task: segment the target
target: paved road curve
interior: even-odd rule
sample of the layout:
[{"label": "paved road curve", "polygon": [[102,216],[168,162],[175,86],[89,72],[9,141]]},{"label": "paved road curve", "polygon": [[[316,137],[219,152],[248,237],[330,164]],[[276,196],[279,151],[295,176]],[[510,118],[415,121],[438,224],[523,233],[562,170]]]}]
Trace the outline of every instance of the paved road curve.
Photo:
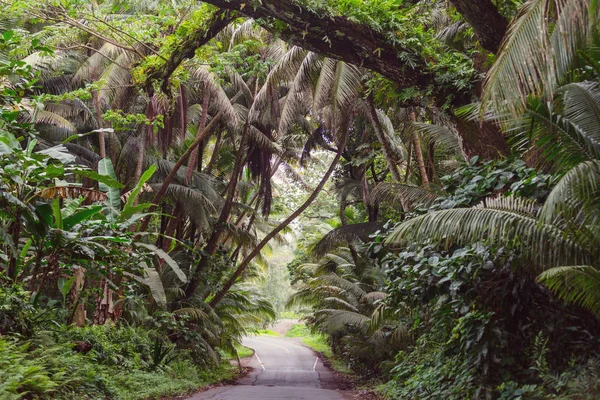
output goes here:
[{"label": "paved road curve", "polygon": [[252,358],[250,364],[254,369],[249,376],[239,381],[239,385],[216,388],[196,395],[187,400],[285,400],[289,399],[302,400],[341,400],[346,399],[340,391],[335,390],[335,379],[331,372],[323,366],[311,350],[301,345],[298,340],[273,337],[255,337],[245,339],[244,345],[255,350],[255,354]]}]

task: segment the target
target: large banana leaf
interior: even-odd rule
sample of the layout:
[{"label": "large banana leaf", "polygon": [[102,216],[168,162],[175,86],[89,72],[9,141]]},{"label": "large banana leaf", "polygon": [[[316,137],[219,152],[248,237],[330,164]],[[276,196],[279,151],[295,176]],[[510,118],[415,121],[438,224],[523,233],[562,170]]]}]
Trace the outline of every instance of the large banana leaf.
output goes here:
[{"label": "large banana leaf", "polygon": [[[120,190],[113,185],[108,185],[104,182],[99,181],[99,187],[101,191],[107,193],[106,215],[110,222],[116,222],[120,214],[121,205],[120,194]],[[117,180],[112,162],[109,158],[105,158],[98,163],[98,174]]]}]

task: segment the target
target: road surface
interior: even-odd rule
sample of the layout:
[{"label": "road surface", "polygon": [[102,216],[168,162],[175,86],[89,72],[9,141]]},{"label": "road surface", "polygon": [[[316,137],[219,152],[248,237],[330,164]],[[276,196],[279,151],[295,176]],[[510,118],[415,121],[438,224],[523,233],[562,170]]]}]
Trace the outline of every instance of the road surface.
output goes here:
[{"label": "road surface", "polygon": [[240,380],[236,386],[224,386],[194,395],[186,400],[333,400],[342,400],[347,399],[341,391],[336,390],[336,380],[334,376],[319,360],[313,351],[301,345],[298,339],[259,336],[245,339],[243,344],[255,350],[255,354],[251,359],[249,365],[254,368],[252,373]]}]

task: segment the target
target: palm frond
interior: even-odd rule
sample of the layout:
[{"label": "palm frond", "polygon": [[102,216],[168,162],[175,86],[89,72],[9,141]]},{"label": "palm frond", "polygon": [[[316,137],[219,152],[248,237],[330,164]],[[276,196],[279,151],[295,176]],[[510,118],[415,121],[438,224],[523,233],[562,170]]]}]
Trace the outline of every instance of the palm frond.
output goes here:
[{"label": "palm frond", "polygon": [[561,87],[559,91],[563,94],[563,98],[565,110],[565,114],[568,119],[590,138],[590,141],[595,142],[596,146],[600,146],[600,84],[596,82],[585,81],[585,82],[572,83]]},{"label": "palm frond", "polygon": [[592,36],[596,34],[599,14],[598,7],[591,6],[594,2],[587,0],[529,0],[521,8],[510,26],[497,58],[486,79],[482,101],[484,105],[491,103],[493,109],[500,114],[507,112],[515,118],[525,107],[528,96],[543,96],[547,100],[553,98],[558,84],[572,65],[574,59],[580,49],[589,45]]},{"label": "palm frond", "polygon": [[509,27],[508,31],[498,53],[496,61],[490,70],[486,79],[482,100],[482,105],[492,102],[492,107],[497,113],[507,109],[512,115],[518,115],[525,106],[525,101],[529,95],[541,95],[546,86],[548,98],[552,98],[552,89],[556,84],[556,71],[548,53],[550,45],[547,20],[548,16],[548,6],[554,0],[529,0],[520,8],[519,12]]},{"label": "palm frond", "polygon": [[359,313],[351,311],[331,309],[323,309],[314,313],[314,318],[318,321],[317,325],[320,330],[330,334],[346,329],[348,326],[352,326],[362,330],[367,330],[371,319],[369,317]]},{"label": "palm frond", "polygon": [[486,241],[501,246],[513,246],[523,252],[524,256],[530,258],[532,265],[538,269],[543,269],[561,265],[577,263],[588,263],[590,259],[589,250],[583,248],[569,236],[565,237],[564,232],[552,225],[539,223],[537,219],[524,215],[517,205],[519,201],[515,199],[494,204],[495,208],[482,207],[474,208],[462,208],[433,212],[410,220],[400,225],[391,232],[387,239],[388,243],[400,245],[410,240],[423,243],[431,240],[447,247],[480,241]]},{"label": "palm frond", "polygon": [[384,182],[377,184],[370,194],[370,201],[374,204],[382,203],[395,204],[405,204],[413,207],[420,205],[425,207],[429,206],[441,195],[431,190],[425,189],[421,187],[398,183],[390,182]]},{"label": "palm frond", "polygon": [[214,115],[220,112],[224,113],[224,120],[231,126],[236,126],[238,119],[238,115],[229,98],[213,73],[205,66],[201,65],[191,70],[191,76],[195,82],[201,82],[202,90],[210,92],[210,109]]},{"label": "palm frond", "polygon": [[600,315],[600,271],[593,267],[588,265],[580,265],[576,266],[566,266],[556,267],[543,272],[537,279],[545,285],[561,299],[566,302],[578,305],[591,311],[597,315]]},{"label": "palm frond", "polygon": [[452,129],[439,125],[430,124],[424,123],[412,122],[410,126],[412,131],[420,135],[420,137],[424,138],[427,143],[434,142],[439,145],[455,154],[462,154],[462,150],[458,136]]},{"label": "palm frond", "polygon": [[313,252],[315,256],[321,256],[342,245],[352,244],[356,242],[367,242],[369,239],[369,235],[383,228],[383,224],[379,222],[368,222],[342,226],[331,231],[324,236],[314,247]]}]

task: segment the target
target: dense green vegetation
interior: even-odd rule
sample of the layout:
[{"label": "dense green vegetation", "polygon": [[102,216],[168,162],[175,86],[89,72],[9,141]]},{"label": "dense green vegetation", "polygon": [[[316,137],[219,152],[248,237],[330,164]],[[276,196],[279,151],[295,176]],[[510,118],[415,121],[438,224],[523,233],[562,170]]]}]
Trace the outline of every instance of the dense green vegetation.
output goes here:
[{"label": "dense green vegetation", "polygon": [[253,354],[240,343],[246,334],[276,334],[267,327],[287,307],[306,324],[293,326],[287,337],[302,337],[304,342],[394,399],[594,399],[600,397],[600,12],[596,0],[274,0],[76,1],[1,1],[0,30],[0,398],[157,398],[186,392],[235,374],[229,360]]}]

